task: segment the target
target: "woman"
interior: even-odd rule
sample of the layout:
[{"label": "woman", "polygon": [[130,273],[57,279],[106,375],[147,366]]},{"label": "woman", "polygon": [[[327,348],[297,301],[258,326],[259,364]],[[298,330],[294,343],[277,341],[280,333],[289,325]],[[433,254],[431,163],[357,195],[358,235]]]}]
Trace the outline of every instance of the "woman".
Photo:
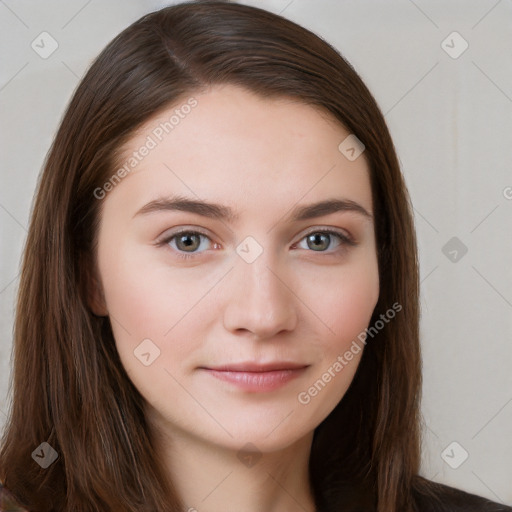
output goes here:
[{"label": "woman", "polygon": [[39,186],[26,245],[16,314],[13,404],[0,455],[0,479],[21,510],[42,511],[318,511],[512,510],[508,507],[419,477],[421,371],[416,243],[409,201],[387,126],[371,94],[348,63],[328,44],[298,25],[262,10],[219,1],[179,4],[143,17],[116,37],[98,57],[75,92],[50,151]]}]

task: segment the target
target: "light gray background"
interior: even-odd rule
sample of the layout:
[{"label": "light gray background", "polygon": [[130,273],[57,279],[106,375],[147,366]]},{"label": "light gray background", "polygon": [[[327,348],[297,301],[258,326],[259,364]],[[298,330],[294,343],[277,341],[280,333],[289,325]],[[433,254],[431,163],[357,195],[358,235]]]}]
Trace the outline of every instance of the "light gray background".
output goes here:
[{"label": "light gray background", "polygon": [[[424,386],[423,413],[426,423],[422,475],[512,505],[512,290],[511,249],[512,212],[512,1],[342,0],[255,0],[246,2],[282,14],[323,36],[350,61],[377,99],[390,128],[413,201],[420,249],[422,288],[422,342],[424,358]],[[27,1],[0,0],[0,104],[1,108],[0,267],[0,427],[6,420],[14,300],[18,285],[19,265],[36,179],[62,113],[80,77],[97,53],[122,29],[146,13],[167,3],[162,1],[76,0]],[[60,46],[51,56],[43,60],[30,46],[43,30],[49,32]],[[454,263],[441,250],[453,236],[457,237],[469,251]],[[456,30],[470,46],[456,59],[443,50],[445,44],[459,50],[461,42],[447,37]],[[470,456],[455,470],[440,455],[454,440],[446,458],[454,465],[466,450]]]}]

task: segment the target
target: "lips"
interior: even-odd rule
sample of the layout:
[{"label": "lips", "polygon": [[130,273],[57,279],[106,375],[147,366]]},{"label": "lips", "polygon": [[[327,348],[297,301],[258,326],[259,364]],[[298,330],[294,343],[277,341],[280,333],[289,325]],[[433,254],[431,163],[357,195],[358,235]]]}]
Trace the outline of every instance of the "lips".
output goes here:
[{"label": "lips", "polygon": [[242,391],[254,393],[274,391],[284,386],[292,380],[300,376],[305,372],[309,365],[289,362],[276,362],[261,364],[250,362],[245,363],[232,363],[224,365],[212,367],[202,367],[201,370],[205,371],[207,375],[228,383]]},{"label": "lips", "polygon": [[219,366],[205,367],[207,369],[219,371],[244,372],[267,372],[281,370],[295,370],[306,367],[309,365],[289,362],[273,362],[264,364],[260,364],[252,362],[247,362],[243,363],[236,363],[223,365]]}]

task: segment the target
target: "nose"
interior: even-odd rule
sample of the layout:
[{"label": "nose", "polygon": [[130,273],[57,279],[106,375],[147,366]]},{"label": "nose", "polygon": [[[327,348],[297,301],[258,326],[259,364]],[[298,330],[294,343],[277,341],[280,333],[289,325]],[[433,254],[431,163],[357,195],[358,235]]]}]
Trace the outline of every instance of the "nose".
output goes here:
[{"label": "nose", "polygon": [[265,251],[251,264],[241,260],[236,263],[234,268],[231,272],[224,308],[224,326],[228,331],[239,334],[244,331],[259,339],[269,339],[284,331],[293,331],[297,323],[297,300],[293,292],[293,278],[289,271],[284,270],[284,265],[280,265],[266,256]]}]

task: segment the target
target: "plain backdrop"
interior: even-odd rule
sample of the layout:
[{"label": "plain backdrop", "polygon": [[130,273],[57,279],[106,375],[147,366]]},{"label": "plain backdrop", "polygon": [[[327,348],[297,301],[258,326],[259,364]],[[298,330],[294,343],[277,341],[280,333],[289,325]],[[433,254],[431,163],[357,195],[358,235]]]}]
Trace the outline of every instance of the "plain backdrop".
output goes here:
[{"label": "plain backdrop", "polygon": [[[421,323],[424,376],[422,411],[425,421],[422,473],[426,477],[512,505],[512,211],[512,2],[508,0],[391,0],[265,0],[245,2],[279,13],[321,35],[341,52],[368,85],[387,120],[412,199],[420,250],[422,319]],[[66,105],[81,76],[96,55],[119,32],[141,16],[167,3],[155,0],[49,0],[42,2],[23,0],[1,0],[0,5],[0,107],[1,147],[0,226],[0,426],[6,422],[14,305],[19,279],[19,265],[38,173]],[[45,59],[31,47],[43,31],[49,33],[59,47]]]}]

